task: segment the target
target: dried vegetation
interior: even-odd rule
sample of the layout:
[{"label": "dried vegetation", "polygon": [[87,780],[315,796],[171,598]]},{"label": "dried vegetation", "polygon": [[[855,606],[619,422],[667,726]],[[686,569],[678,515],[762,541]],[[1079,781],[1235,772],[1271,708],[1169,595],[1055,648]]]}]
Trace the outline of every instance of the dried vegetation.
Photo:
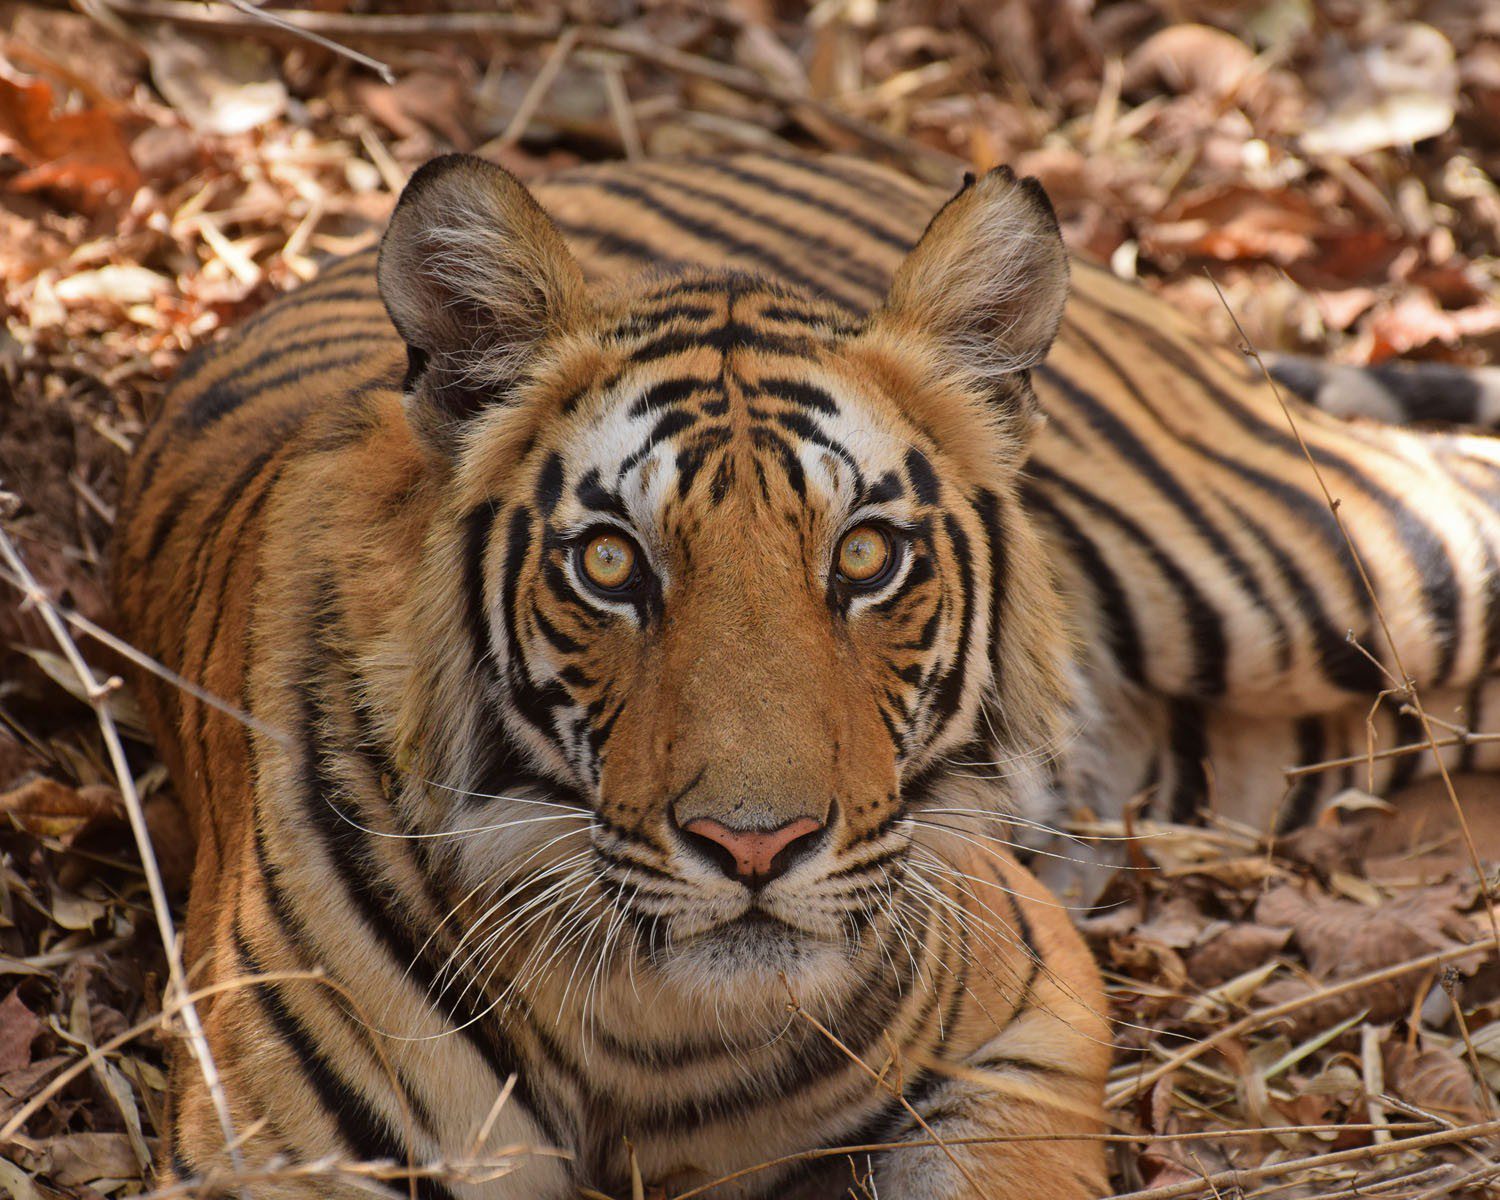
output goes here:
[{"label": "dried vegetation", "polygon": [[[0,4],[0,477],[6,531],[47,594],[83,618],[104,621],[103,559],[122,463],[181,353],[314,273],[318,259],[368,242],[413,166],[448,147],[489,153],[525,177],[580,160],[798,146],[874,155],[934,181],[1004,160],[1047,183],[1074,248],[1199,313],[1208,336],[1232,332],[1206,266],[1258,347],[1304,349],[1357,363],[1404,355],[1477,363],[1500,345],[1500,8],[1483,0],[822,0],[809,8],[773,0],[583,0],[504,11],[327,0],[288,16],[304,29],[369,56],[364,62],[274,27],[246,6],[159,0],[86,0],[80,9]],[[1129,867],[1097,878],[1103,904],[1080,918],[1112,981],[1121,1046],[1111,1091],[1117,1187],[1154,1199],[1210,1195],[1434,1198],[1497,1188],[1500,974],[1482,884],[1454,845],[1444,796],[1425,829],[1393,846],[1381,804],[1352,795],[1314,827],[1274,843],[1225,821],[1200,829],[1097,825],[1082,834],[1132,834]],[[166,779],[125,691],[90,692],[20,592],[6,588],[0,633],[0,1195],[90,1197],[141,1193],[163,1102],[162,1049],[179,1025],[156,1021],[167,963],[95,703],[122,731],[166,886],[180,893],[190,858]],[[1471,779],[1459,787],[1472,810],[1494,802],[1494,785]],[[119,665],[96,641],[81,642],[102,677]]]}]

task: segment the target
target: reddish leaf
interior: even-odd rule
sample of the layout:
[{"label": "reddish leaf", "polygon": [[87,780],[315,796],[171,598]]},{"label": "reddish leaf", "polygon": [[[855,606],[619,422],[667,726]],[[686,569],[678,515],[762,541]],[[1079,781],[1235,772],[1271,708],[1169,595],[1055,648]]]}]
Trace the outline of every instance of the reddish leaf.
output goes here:
[{"label": "reddish leaf", "polygon": [[0,72],[0,149],[20,160],[26,168],[6,182],[13,191],[47,190],[63,196],[76,207],[87,211],[102,207],[114,198],[133,192],[142,183],[122,132],[111,115],[100,108],[85,108],[70,112],[55,112],[53,90],[46,81],[11,77]]}]

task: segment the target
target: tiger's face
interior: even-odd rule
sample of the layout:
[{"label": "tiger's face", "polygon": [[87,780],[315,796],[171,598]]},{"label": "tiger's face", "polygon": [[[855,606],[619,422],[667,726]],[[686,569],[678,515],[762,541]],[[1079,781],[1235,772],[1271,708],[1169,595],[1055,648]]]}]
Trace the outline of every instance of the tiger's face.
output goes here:
[{"label": "tiger's face", "polygon": [[454,779],[497,804],[571,804],[579,816],[457,841],[458,875],[471,885],[544,879],[562,863],[593,906],[578,920],[615,931],[643,962],[710,985],[746,974],[834,982],[861,945],[899,935],[892,911],[920,831],[912,813],[946,795],[999,810],[1012,800],[1003,780],[975,791],[951,766],[1022,757],[1050,737],[1061,695],[1055,596],[1013,492],[1034,415],[1026,369],[1047,349],[1059,318],[1066,272],[1054,222],[1039,192],[998,172],[967,188],[939,215],[896,279],[886,308],[868,321],[754,277],[712,272],[591,296],[557,234],[517,182],[476,159],[433,163],[410,184],[382,249],[381,292],[411,350],[407,412],[458,497],[435,540],[429,579],[459,581],[459,595],[433,619],[463,624],[467,654],[415,689],[440,700],[416,717],[428,777]]}]

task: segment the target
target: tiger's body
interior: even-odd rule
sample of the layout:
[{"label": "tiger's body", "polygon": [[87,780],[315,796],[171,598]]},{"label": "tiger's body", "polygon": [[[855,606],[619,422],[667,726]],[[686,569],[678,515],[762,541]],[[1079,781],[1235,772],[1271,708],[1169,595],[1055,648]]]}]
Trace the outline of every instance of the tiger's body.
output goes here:
[{"label": "tiger's body", "polygon": [[[535,188],[583,275],[513,188],[466,167],[417,176],[398,210],[377,271],[373,254],[346,259],[187,365],[131,468],[117,549],[116,589],[126,633],[168,667],[251,714],[255,727],[151,679],[143,697],[200,839],[185,942],[198,984],[318,968],[337,986],[287,979],[228,989],[208,1002],[207,1029],[251,1166],[271,1159],[471,1163],[510,1145],[554,1146],[572,1157],[523,1156],[515,1173],[420,1175],[422,1197],[553,1197],[629,1190],[628,1139],[644,1179],[679,1190],[814,1147],[908,1140],[918,1146],[862,1157],[883,1200],[1004,1193],[1074,1200],[1105,1190],[1100,1143],[1023,1137],[1093,1132],[1108,1049],[1099,982],[1062,909],[1004,852],[999,814],[1045,823],[1070,806],[1117,813],[1137,793],[1179,818],[1212,802],[1247,822],[1303,820],[1340,773],[1280,786],[1285,765],[1359,750],[1382,673],[1344,634],[1390,662],[1346,546],[1272,395],[1154,300],[1081,267],[1055,344],[1043,313],[1059,294],[1046,223],[993,176],[960,194],[922,234],[944,197],[864,164],[751,159],[579,169]],[[1336,496],[1408,671],[1433,709],[1460,704],[1481,721],[1500,639],[1498,453],[1485,439],[1354,426],[1298,406],[1297,422]],[[901,550],[885,594],[819,575],[834,513],[877,513]],[[228,1163],[210,1099],[186,1054],[175,1066],[166,1172],[189,1177]],[[851,1166],[838,1158],[776,1164],[709,1193],[742,1197],[840,1194]],[[570,537],[617,556],[591,529],[630,529],[647,578],[618,594],[585,581]],[[291,1173],[256,1196],[340,1195],[345,1183]],[[526,327],[542,308],[556,327],[495,345],[489,313]],[[484,260],[494,195],[513,275]],[[1426,768],[1409,756],[1376,762],[1377,787]],[[811,828],[789,868],[763,839]],[[1489,767],[1492,745],[1453,748],[1455,765]],[[1032,438],[1028,366],[1048,423]],[[980,278],[1009,255],[1011,278]]]}]

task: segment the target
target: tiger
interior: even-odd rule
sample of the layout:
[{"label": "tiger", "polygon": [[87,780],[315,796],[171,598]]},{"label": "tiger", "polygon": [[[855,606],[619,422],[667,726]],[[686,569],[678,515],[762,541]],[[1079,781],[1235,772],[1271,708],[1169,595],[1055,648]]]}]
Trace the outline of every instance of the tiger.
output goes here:
[{"label": "tiger", "polygon": [[[727,1197],[973,1197],[1024,1185],[1044,1200],[1081,1200],[1107,1191],[1101,1101],[1112,1045],[1100,977],[1065,908],[1020,865],[995,827],[948,811],[1003,806],[988,784],[943,779],[989,729],[1014,753],[1061,739],[1069,650],[1040,536],[1021,513],[1019,467],[1036,421],[1028,369],[1046,353],[1066,301],[1067,262],[1054,215],[1038,185],[997,171],[963,189],[914,243],[873,318],[787,279],[716,257],[617,278],[502,168],[465,156],[437,159],[410,178],[376,253],[352,256],[184,364],[129,469],[113,573],[124,634],[189,689],[147,674],[141,697],[198,837],[184,950],[222,1103],[186,1046],[173,1062],[160,1177],[213,1192],[250,1178],[254,1197],[354,1196],[372,1169],[420,1200],[698,1194]],[[742,164],[790,187],[802,167]],[[599,174],[600,202],[632,177]]]},{"label": "tiger", "polygon": [[[1500,635],[1500,452],[1481,434],[1356,420],[1322,410],[1315,371],[1277,387],[1158,298],[1067,255],[1044,191],[998,167],[949,194],[854,157],[742,156],[584,165],[525,185],[481,158],[437,158],[408,181],[377,250],[350,256],[187,360],[131,463],[118,523],[112,578],[123,632],[168,670],[136,685],[199,842],[184,941],[240,1157],[265,1196],[352,1195],[351,1163],[387,1163],[398,1191],[434,1198],[629,1194],[806,1197],[1102,1196],[1107,1190],[1101,1100],[1111,1040],[1100,979],[1059,898],[1038,879],[1071,814],[1200,820],[1215,813],[1270,831],[1295,828],[1354,780],[1387,791],[1439,769],[1437,756],[1385,752],[1418,740],[1409,698],[1483,729]],[[223,1184],[235,1168],[212,1092],[185,1049],[174,1059],[161,1176]],[[1443,767],[1493,770],[1494,744],[1444,737]]]}]

